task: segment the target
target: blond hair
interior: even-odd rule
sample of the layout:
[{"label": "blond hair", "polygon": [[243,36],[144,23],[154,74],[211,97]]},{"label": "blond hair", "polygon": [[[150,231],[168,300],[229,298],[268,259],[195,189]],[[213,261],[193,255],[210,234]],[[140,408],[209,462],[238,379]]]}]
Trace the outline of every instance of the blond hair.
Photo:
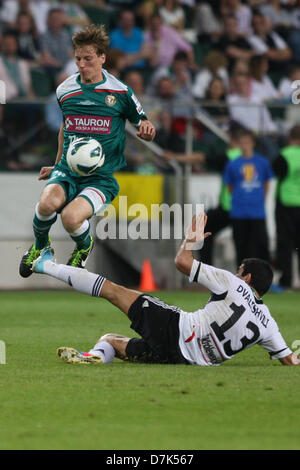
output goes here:
[{"label": "blond hair", "polygon": [[110,40],[108,35],[106,33],[104,24],[98,25],[92,24],[79,31],[74,34],[72,38],[72,42],[74,50],[82,47],[88,45],[94,46],[96,51],[98,55],[105,54],[107,53],[108,48]]}]

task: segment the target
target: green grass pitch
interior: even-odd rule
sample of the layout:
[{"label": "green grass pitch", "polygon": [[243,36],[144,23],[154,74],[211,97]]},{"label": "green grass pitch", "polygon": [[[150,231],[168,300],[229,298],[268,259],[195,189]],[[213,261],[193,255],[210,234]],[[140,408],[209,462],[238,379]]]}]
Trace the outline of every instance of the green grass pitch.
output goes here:
[{"label": "green grass pitch", "polygon": [[[136,336],[130,329],[128,319],[108,302],[69,291],[53,292],[0,292],[0,339],[6,342],[7,364],[0,366],[0,449],[68,449],[145,450],[246,449],[300,449],[299,406],[300,367],[282,367],[278,361],[270,361],[266,352],[257,345],[219,367],[206,367],[178,365],[145,365],[125,363],[118,360],[106,365],[68,365],[59,360],[54,353],[59,346],[73,346],[82,350],[89,350],[101,334],[110,332]],[[268,295],[265,299],[280,327],[282,333],[289,345],[295,340],[300,340],[299,292],[281,295]],[[159,292],[159,297],[186,310],[195,310],[205,303],[209,294],[197,292]]]}]

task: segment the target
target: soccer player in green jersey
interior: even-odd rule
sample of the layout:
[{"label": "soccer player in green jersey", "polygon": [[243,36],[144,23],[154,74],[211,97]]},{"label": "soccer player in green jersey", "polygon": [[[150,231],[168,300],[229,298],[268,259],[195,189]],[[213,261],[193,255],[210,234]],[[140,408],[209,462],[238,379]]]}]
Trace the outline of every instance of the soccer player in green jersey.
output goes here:
[{"label": "soccer player in green jersey", "polygon": [[[94,244],[89,229],[89,219],[98,213],[118,195],[119,187],[113,173],[126,165],[123,153],[126,139],[125,124],[127,118],[138,129],[137,136],[150,142],[155,136],[155,128],[147,118],[140,103],[130,87],[103,69],[109,43],[109,39],[103,26],[91,25],[73,35],[72,40],[78,72],[68,78],[58,86],[56,93],[63,116],[63,123],[59,132],[57,156],[53,167],[43,167],[40,172],[39,179],[48,181],[36,206],[33,222],[35,241],[22,258],[19,271],[22,278],[32,275],[32,263],[40,254],[42,249],[50,243],[49,234],[50,229],[60,212],[64,227],[76,244],[74,251],[68,261],[68,265],[83,268]],[[90,176],[80,176],[72,172],[66,163],[66,153],[71,142],[75,139],[84,136],[93,137],[101,143],[105,156],[105,164]]]}]

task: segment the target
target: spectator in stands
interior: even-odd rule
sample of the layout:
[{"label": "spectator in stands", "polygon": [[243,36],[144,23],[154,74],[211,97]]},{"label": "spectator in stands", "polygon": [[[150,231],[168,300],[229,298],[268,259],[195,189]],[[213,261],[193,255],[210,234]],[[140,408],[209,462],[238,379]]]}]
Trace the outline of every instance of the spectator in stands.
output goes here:
[{"label": "spectator in stands", "polygon": [[17,97],[33,97],[33,93],[31,83],[30,71],[28,63],[18,57],[18,45],[17,40],[14,34],[7,32],[2,39],[2,52],[0,56],[0,80],[4,81],[6,86],[6,100],[8,101]]},{"label": "spectator in stands", "polygon": [[300,272],[300,172],[300,125],[295,125],[290,132],[288,145],[282,149],[279,156],[274,162],[273,166],[274,172],[279,182],[277,193],[276,210],[276,223],[277,245],[276,249],[277,266],[281,273],[279,283],[282,288],[292,288],[292,253],[297,250],[298,257],[298,267]]},{"label": "spectator in stands", "polygon": [[170,112],[175,117],[182,117],[187,118],[191,117],[193,104],[191,101],[187,101],[187,97],[183,98],[178,93],[176,89],[176,83],[173,77],[166,77],[161,78],[158,82],[156,88],[155,97],[158,98],[160,108],[162,107]]},{"label": "spectator in stands", "polygon": [[227,163],[224,173],[224,181],[232,195],[232,204],[230,212],[231,221],[233,229],[233,236],[236,252],[236,258],[237,266],[239,266],[244,258],[258,257],[270,261],[268,238],[266,226],[265,199],[268,189],[269,183],[273,176],[272,168],[268,160],[254,151],[255,144],[255,140],[251,131],[244,131],[239,138],[239,146],[241,150],[241,156]]},{"label": "spectator in stands", "polygon": [[293,55],[293,59],[296,63],[300,64],[300,0],[296,0],[295,4],[295,8],[292,10],[291,17],[291,26],[287,41],[292,50]]},{"label": "spectator in stands", "polygon": [[196,4],[195,19],[195,28],[199,42],[206,40],[213,41],[217,39],[221,34],[223,30],[223,27],[221,19],[220,5],[220,1],[215,0],[208,2],[201,2]]},{"label": "spectator in stands", "polygon": [[195,69],[197,68],[194,59],[194,54],[192,46],[181,37],[181,36],[174,28],[164,25],[161,17],[157,13],[151,18],[150,29],[146,32],[145,37],[146,42],[151,46],[153,53],[150,63],[151,67],[170,66],[175,56],[178,51],[184,51],[187,53],[189,60],[189,67]]},{"label": "spectator in stands", "polygon": [[251,21],[252,19],[252,12],[248,5],[244,5],[240,0],[223,0],[221,3],[221,8],[222,16],[231,15],[235,16],[237,20],[238,24],[238,32],[244,36],[248,36],[252,31]]},{"label": "spectator in stands", "polygon": [[262,102],[266,101],[275,100],[279,98],[279,93],[272,81],[267,74],[269,67],[268,58],[262,55],[256,55],[251,58],[250,63],[250,73],[252,81],[251,82],[252,93],[257,97],[261,97]]},{"label": "spectator in stands", "polygon": [[17,16],[19,12],[24,12],[28,13],[32,15],[39,34],[45,33],[47,28],[47,16],[49,11],[51,7],[51,3],[46,0],[4,0],[2,7],[0,11],[0,16],[5,24],[6,23],[9,28],[14,28],[16,25]]},{"label": "spectator in stands", "polygon": [[192,73],[189,67],[189,61],[187,53],[183,51],[176,52],[176,54],[170,67],[159,67],[152,75],[147,91],[148,94],[153,95],[155,91],[158,81],[163,77],[170,77],[174,80],[175,84],[176,94],[178,98],[185,98],[188,100],[192,98]]},{"label": "spectator in stands", "polygon": [[152,17],[157,11],[157,8],[156,1],[150,0],[142,0],[142,1],[139,5],[136,10],[137,21],[143,30],[146,31],[150,28],[150,25]]},{"label": "spectator in stands", "polygon": [[163,77],[158,81],[156,89],[156,96],[160,98],[163,102],[167,102],[176,99],[175,84],[173,78],[169,77]]},{"label": "spectator in stands", "polygon": [[176,152],[183,153],[185,149],[184,146],[184,141],[178,134],[174,129],[173,124],[173,115],[168,111],[164,110],[160,112],[159,120],[159,124],[156,135],[155,141],[162,149],[170,151],[176,153]]},{"label": "spectator in stands", "polygon": [[137,97],[140,98],[144,95],[144,82],[142,74],[137,70],[131,70],[126,73],[124,77],[124,82],[131,87]]},{"label": "spectator in stands", "polygon": [[291,21],[292,26],[299,28],[300,26],[300,0],[294,0],[294,4],[291,13],[292,20]]},{"label": "spectator in stands", "polygon": [[300,65],[292,65],[288,70],[287,76],[283,77],[279,83],[278,88],[280,96],[280,97],[289,102],[291,102],[292,94],[295,90],[292,87],[293,82],[298,81],[299,81],[300,84]]},{"label": "spectator in stands", "polygon": [[163,20],[164,24],[172,27],[181,32],[183,31],[185,24],[185,14],[184,9],[180,6],[180,2],[177,0],[162,0],[162,3],[158,10],[160,15]]},{"label": "spectator in stands", "polygon": [[145,43],[144,34],[142,30],[135,26],[135,16],[133,12],[129,10],[122,10],[119,19],[119,26],[113,30],[110,36],[110,48],[120,50],[126,54],[127,67],[131,66],[135,68],[142,68],[146,66],[146,60],[151,56],[151,49],[148,44]]},{"label": "spectator in stands", "polygon": [[[257,9],[262,5],[266,3],[266,0],[247,0],[248,5],[253,9]],[[286,0],[288,1],[290,0]]]},{"label": "spectator in stands", "polygon": [[252,20],[253,28],[253,35],[249,36],[248,40],[251,46],[256,52],[258,54],[264,54],[269,60],[270,72],[282,72],[289,62],[292,57],[292,52],[284,39],[279,34],[272,30],[272,25],[269,19],[265,16],[259,13],[255,13]]},{"label": "spectator in stands", "polygon": [[163,110],[159,117],[159,124],[158,131],[156,135],[155,141],[164,151],[164,155],[165,160],[172,160],[182,164],[189,164],[193,165],[192,170],[195,171],[199,165],[202,165],[205,160],[205,155],[201,152],[197,151],[193,151],[189,153],[186,152],[184,139],[180,137],[176,128],[176,122],[170,112]]},{"label": "spectator in stands", "polygon": [[242,34],[239,33],[238,22],[237,18],[233,15],[227,15],[224,19],[224,32],[218,40],[213,47],[225,53],[228,59],[229,63],[229,69],[231,70],[236,60],[240,59],[248,61],[255,53],[251,48],[249,43]]},{"label": "spectator in stands", "polygon": [[200,107],[204,110],[208,112],[208,113],[220,127],[227,130],[227,126],[229,122],[229,113],[226,102],[226,89],[223,80],[218,77],[213,77],[207,88],[205,96],[204,101],[210,101],[207,105],[204,104]]},{"label": "spectator in stands", "polygon": [[37,64],[40,54],[40,48],[37,29],[36,28],[33,17],[28,13],[24,12],[20,12],[17,17],[16,24],[15,34],[17,39],[18,45],[18,53],[19,57],[25,60],[30,61],[32,65]]},{"label": "spectator in stands", "polygon": [[106,59],[104,67],[108,72],[119,78],[124,70],[126,69],[127,63],[126,55],[123,51],[116,49],[110,49],[106,57]]},{"label": "spectator in stands", "polygon": [[242,126],[255,132],[260,132],[266,134],[274,134],[278,131],[277,127],[273,121],[268,110],[264,104],[261,96],[257,96],[253,93],[252,89],[250,76],[246,74],[239,74],[234,77],[232,84],[233,88],[232,92],[228,94],[227,100],[231,117],[235,121],[241,124]]},{"label": "spectator in stands", "polygon": [[218,51],[210,51],[205,57],[204,68],[196,75],[192,91],[194,97],[200,99],[204,98],[209,84],[213,77],[216,76],[222,79],[227,89],[229,83],[229,79],[228,75],[227,68],[228,63],[225,55]]},{"label": "spectator in stands", "polygon": [[86,26],[91,22],[88,17],[80,5],[72,0],[59,0],[58,5],[65,13],[65,26],[67,26],[72,34],[76,32]]},{"label": "spectator in stands", "polygon": [[292,16],[290,12],[283,8],[282,9],[282,4],[281,0],[269,0],[267,3],[260,6],[259,10],[264,16],[268,17],[272,25],[273,30],[274,29],[285,37],[291,24]]},{"label": "spectator in stands", "polygon": [[59,8],[54,8],[49,11],[48,20],[48,30],[40,37],[41,49],[41,54],[40,63],[51,76],[53,84],[53,89],[55,86],[55,78],[58,73],[61,72],[64,66],[72,56],[73,49],[70,36],[65,27],[65,12]]},{"label": "spectator in stands", "polygon": [[234,64],[231,71],[231,79],[235,76],[241,74],[250,74],[249,62],[248,60],[238,59],[237,59]]}]

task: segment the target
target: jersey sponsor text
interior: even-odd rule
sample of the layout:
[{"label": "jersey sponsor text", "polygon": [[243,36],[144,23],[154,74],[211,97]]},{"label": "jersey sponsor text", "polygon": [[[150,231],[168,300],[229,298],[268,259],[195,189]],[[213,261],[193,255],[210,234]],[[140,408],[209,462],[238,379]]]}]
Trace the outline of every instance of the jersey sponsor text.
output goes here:
[{"label": "jersey sponsor text", "polygon": [[111,125],[112,117],[87,116],[75,115],[67,115],[65,119],[65,127],[68,132],[78,132],[91,133],[106,134],[110,134],[111,130]]}]

